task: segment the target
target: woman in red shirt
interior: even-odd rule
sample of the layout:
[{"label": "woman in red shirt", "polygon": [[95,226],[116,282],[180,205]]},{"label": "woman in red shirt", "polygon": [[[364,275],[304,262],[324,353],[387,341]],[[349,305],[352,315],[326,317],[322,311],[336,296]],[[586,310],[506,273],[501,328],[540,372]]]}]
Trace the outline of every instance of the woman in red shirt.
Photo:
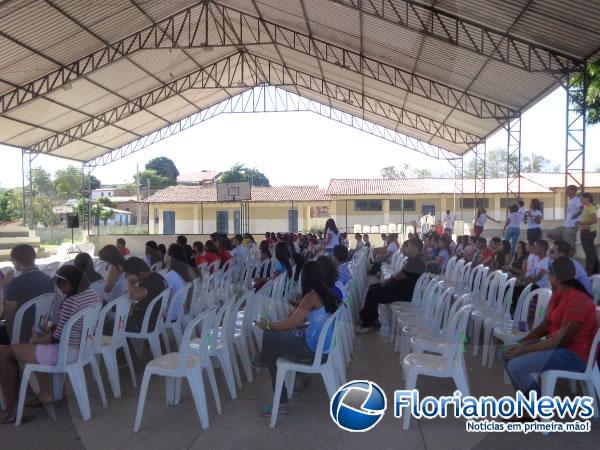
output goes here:
[{"label": "woman in red shirt", "polygon": [[214,261],[219,260],[219,251],[216,245],[212,240],[208,240],[205,244],[205,251],[203,255],[202,254],[203,258],[202,262],[206,262],[209,267]]},{"label": "woman in red shirt", "polygon": [[554,292],[550,300],[544,321],[517,344],[504,352],[505,366],[514,387],[526,394],[533,389],[540,393],[540,386],[530,374],[551,370],[563,370],[581,372],[585,370],[591,346],[598,328],[595,305],[583,286],[575,279],[576,271],[573,262],[567,257],[559,257],[552,262],[549,268],[549,277]]}]

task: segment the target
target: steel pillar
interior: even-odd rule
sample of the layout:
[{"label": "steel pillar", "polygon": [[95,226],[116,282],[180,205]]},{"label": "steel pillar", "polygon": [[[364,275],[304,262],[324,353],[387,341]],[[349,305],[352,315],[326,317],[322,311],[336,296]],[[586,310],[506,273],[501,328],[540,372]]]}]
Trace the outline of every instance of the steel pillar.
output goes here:
[{"label": "steel pillar", "polygon": [[456,219],[457,215],[457,201],[459,206],[460,216],[459,214],[460,220],[463,220],[463,204],[462,200],[464,192],[464,161],[462,156],[458,157],[446,159],[454,169],[454,187],[453,208],[453,212]]},{"label": "steel pillar", "polygon": [[486,183],[486,142],[482,141],[473,148],[473,150],[475,161],[474,188],[474,213],[476,216],[476,211],[479,206],[484,207],[485,205]]},{"label": "steel pillar", "polygon": [[36,221],[34,206],[34,200],[35,194],[32,181],[32,166],[33,162],[37,156],[37,153],[34,153],[26,149],[22,149],[22,199],[23,207],[22,211],[23,225],[27,226],[31,229],[35,227]]},{"label": "steel pillar", "polygon": [[520,195],[521,147],[521,115],[517,114],[516,116],[508,117],[504,127],[507,133],[507,162],[506,175],[507,179],[506,184],[506,196],[507,200],[513,198],[519,201]]},{"label": "steel pillar", "polygon": [[568,74],[566,89],[567,94],[566,103],[566,139],[565,162],[565,187],[569,185],[576,185],[579,191],[585,187],[585,148],[587,113],[587,94],[589,83],[589,76],[586,70],[583,75],[583,79],[581,83],[576,83],[573,74]]}]

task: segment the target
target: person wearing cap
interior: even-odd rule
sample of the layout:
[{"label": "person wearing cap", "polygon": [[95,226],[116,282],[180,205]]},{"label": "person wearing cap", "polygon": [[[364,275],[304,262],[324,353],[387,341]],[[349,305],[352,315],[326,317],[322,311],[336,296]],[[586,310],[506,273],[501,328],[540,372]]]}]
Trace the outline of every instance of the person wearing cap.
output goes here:
[{"label": "person wearing cap", "polygon": [[[124,262],[123,269],[127,276],[127,284],[126,289],[132,303],[126,326],[126,331],[131,332],[139,332],[143,323],[147,308],[150,302],[163,291],[167,288],[167,284],[164,278],[160,274],[151,271],[147,265],[141,258],[135,257],[131,257]],[[114,328],[114,323],[110,318],[106,318],[102,334],[108,336],[112,335]],[[160,307],[157,305],[151,315],[149,325],[149,331],[154,330]]]},{"label": "person wearing cap", "polygon": [[522,391],[526,396],[532,389],[540,393],[540,385],[532,375],[551,370],[562,370],[580,372],[585,370],[591,346],[598,328],[595,304],[577,279],[575,267],[569,257],[561,256],[552,261],[549,267],[549,276],[553,291],[543,322],[517,343],[503,352],[503,358],[506,370],[515,389]]}]

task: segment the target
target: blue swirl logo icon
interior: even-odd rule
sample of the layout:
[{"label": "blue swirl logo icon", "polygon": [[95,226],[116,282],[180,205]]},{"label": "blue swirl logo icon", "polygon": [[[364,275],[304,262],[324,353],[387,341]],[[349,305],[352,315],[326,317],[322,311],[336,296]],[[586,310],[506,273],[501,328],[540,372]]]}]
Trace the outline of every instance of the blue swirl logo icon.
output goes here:
[{"label": "blue swirl logo icon", "polygon": [[387,400],[384,391],[374,382],[367,380],[355,380],[345,384],[338,389],[331,399],[330,404],[330,415],[333,421],[341,428],[347,431],[354,432],[366,432],[373,428],[382,418],[387,408]]}]

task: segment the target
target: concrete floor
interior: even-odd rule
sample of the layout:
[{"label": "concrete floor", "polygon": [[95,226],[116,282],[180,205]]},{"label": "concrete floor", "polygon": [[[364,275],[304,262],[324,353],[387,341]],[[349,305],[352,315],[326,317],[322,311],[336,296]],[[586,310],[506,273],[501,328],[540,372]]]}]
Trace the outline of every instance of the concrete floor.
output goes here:
[{"label": "concrete floor", "polygon": [[[533,433],[527,434],[466,433],[464,419],[413,420],[408,431],[402,430],[400,420],[394,418],[389,407],[387,415],[374,429],[366,433],[348,433],[337,428],[330,418],[327,397],[321,380],[315,377],[305,391],[296,394],[292,400],[293,414],[280,417],[276,429],[269,428],[268,420],[260,416],[261,407],[273,398],[267,370],[262,370],[252,384],[245,384],[235,400],[228,399],[218,371],[223,412],[217,417],[213,403],[209,398],[210,428],[205,431],[201,431],[190,392],[184,387],[181,405],[166,408],[164,401],[164,384],[157,381],[151,386],[140,431],[136,434],[132,430],[139,390],[132,388],[127,372],[122,371],[121,379],[124,392],[122,399],[114,399],[107,381],[105,387],[110,400],[107,409],[101,407],[95,386],[90,385],[92,420],[82,422],[75,400],[67,387],[66,400],[56,404],[51,410],[39,408],[25,410],[30,420],[19,427],[0,425],[0,448],[4,450],[15,449],[104,449],[108,448],[131,449],[282,449],[362,449],[366,448],[391,449],[521,449],[597,448],[600,437],[600,421],[593,421],[591,433],[554,434],[546,436]],[[357,336],[354,358],[349,369],[349,379],[369,379],[378,383],[387,394],[389,404],[393,390],[404,387],[397,353],[393,352],[388,338],[377,334]],[[502,395],[511,393],[510,387],[503,384],[499,364],[492,370],[482,368],[478,360],[468,357],[467,363],[473,395]],[[421,378],[418,386],[423,395],[449,395],[455,390],[451,380]],[[144,364],[136,361],[139,382]]]}]

